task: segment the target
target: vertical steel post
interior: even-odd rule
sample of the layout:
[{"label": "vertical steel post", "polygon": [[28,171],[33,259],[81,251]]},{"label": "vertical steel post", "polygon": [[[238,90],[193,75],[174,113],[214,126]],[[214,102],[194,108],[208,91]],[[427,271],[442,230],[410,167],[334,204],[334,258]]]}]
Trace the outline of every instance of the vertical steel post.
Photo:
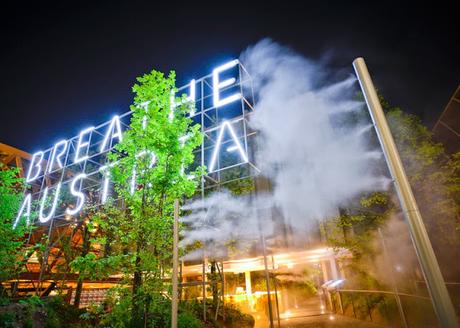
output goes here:
[{"label": "vertical steel post", "polygon": [[[280,328],[281,327],[279,307],[278,292],[277,287],[276,278],[275,276],[273,280],[274,282],[274,288],[276,305],[277,319],[278,324],[278,328]],[[271,256],[272,265],[272,269],[274,273],[275,271],[275,263],[273,253]]]},{"label": "vertical steel post", "polygon": [[172,307],[171,328],[177,328],[178,303],[178,231],[179,209],[179,201],[177,198],[174,202],[174,210],[173,233],[173,261],[172,284]]},{"label": "vertical steel post", "polygon": [[264,271],[266,284],[267,292],[267,303],[269,314],[269,326],[270,328],[274,328],[273,316],[273,312],[271,299],[270,282],[267,259],[266,250],[265,236],[263,232],[261,234],[261,241],[263,253],[264,265]]},{"label": "vertical steel post", "polygon": [[404,215],[408,223],[411,236],[421,265],[440,325],[443,328],[448,328],[458,327],[456,315],[430,241],[420,213],[394,141],[365,62],[363,58],[357,58],[352,62],[368,107],[373,122],[388,166],[399,198]]}]

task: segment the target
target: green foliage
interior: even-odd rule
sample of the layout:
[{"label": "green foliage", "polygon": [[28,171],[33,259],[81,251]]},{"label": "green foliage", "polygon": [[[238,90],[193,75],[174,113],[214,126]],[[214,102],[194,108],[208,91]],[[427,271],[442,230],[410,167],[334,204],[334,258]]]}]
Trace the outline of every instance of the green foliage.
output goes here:
[{"label": "green foliage", "polygon": [[[418,117],[405,113],[399,108],[393,108],[381,97],[381,102],[386,112],[386,116],[407,174],[433,244],[439,250],[437,256],[441,259],[450,253],[440,249],[460,249],[460,243],[458,236],[460,225],[460,154],[447,155],[442,145],[433,141],[431,132],[423,125]],[[380,253],[380,243],[376,243],[377,229],[384,226],[390,217],[399,210],[399,205],[393,202],[398,200],[391,190],[387,192],[380,192],[364,195],[350,208],[341,210],[340,215],[327,221],[322,224],[322,231],[331,246],[338,250],[343,249],[349,250],[353,256],[351,260],[347,260],[342,264],[347,270],[348,281],[355,281],[361,288],[382,288],[377,280],[373,262]]]},{"label": "green foliage", "polygon": [[164,281],[164,274],[171,271],[173,211],[174,200],[192,196],[197,186],[198,178],[202,176],[203,168],[199,167],[190,173],[196,179],[190,179],[186,172],[194,160],[193,150],[201,144],[202,138],[199,125],[195,125],[187,115],[193,105],[187,102],[185,96],[176,100],[177,105],[171,108],[171,89],[176,91],[174,71],[166,78],[163,73],[153,71],[137,79],[138,83],[132,88],[135,94],[130,127],[123,135],[123,140],[118,143],[108,159],[113,163],[109,173],[114,184],[115,196],[99,211],[91,215],[86,227],[94,234],[90,244],[102,246],[103,252],[96,256],[93,252],[76,258],[71,265],[72,270],[92,279],[100,279],[114,273],[123,273],[123,278],[120,285],[131,285],[132,289],[119,289],[117,299],[107,320],[125,325],[142,325],[151,312],[157,311],[151,307],[168,288]]},{"label": "green foliage", "polygon": [[443,145],[432,140],[432,133],[423,125],[417,116],[406,114],[397,107],[388,112],[388,120],[418,204],[431,238],[438,249],[452,247],[460,248],[460,241],[458,237],[460,225],[460,153],[449,155],[445,153]]},{"label": "green foliage", "polygon": [[81,279],[86,279],[95,280],[107,278],[107,277],[116,272],[116,270],[119,266],[123,259],[123,255],[117,255],[98,259],[94,253],[90,253],[84,256],[78,256],[75,260],[71,262],[70,266],[73,272],[78,272]]},{"label": "green foliage", "polygon": [[25,305],[29,306],[34,309],[40,306],[43,306],[44,304],[40,297],[34,295],[30,297],[19,301],[19,304]]},{"label": "green foliage", "polygon": [[68,304],[60,297],[53,297],[42,299],[36,296],[33,296],[22,300],[17,303],[12,303],[7,306],[0,307],[0,325],[3,327],[46,327],[50,328],[69,327],[80,327],[79,322],[79,317],[84,310],[78,309]]},{"label": "green foliage", "polygon": [[178,318],[178,328],[199,328],[203,327],[203,326],[202,322],[198,319],[193,314],[186,312],[182,313],[179,313]]},{"label": "green foliage", "polygon": [[[332,246],[338,251],[341,249],[346,249],[352,253],[355,262],[366,262],[371,261],[377,253],[373,243],[377,229],[382,226],[394,211],[394,207],[389,199],[389,195],[381,192],[376,192],[364,196],[357,202],[357,206],[349,211],[341,210],[339,216],[331,219],[323,223],[321,227],[324,235],[326,235],[329,243]],[[354,274],[360,272],[359,265],[355,266],[352,262],[348,264],[353,267]],[[363,272],[364,275],[367,271],[367,267]]]},{"label": "green foliage", "polygon": [[243,313],[242,311],[235,306],[230,304],[223,307],[220,312],[220,316],[224,318],[224,326],[227,327],[249,328],[254,327],[255,321],[251,315]]},{"label": "green foliage", "polygon": [[[19,177],[19,168],[8,168],[0,163],[0,260],[0,284],[6,280],[15,279],[24,267],[24,259],[27,258],[27,251],[23,247],[24,242],[23,237],[28,229],[25,224],[25,220],[21,220],[15,229],[13,229],[13,224],[22,201],[24,184],[23,179]],[[3,287],[0,285],[0,298],[5,297]]]},{"label": "green foliage", "polygon": [[[101,326],[118,327],[127,327],[132,324],[130,316],[132,309],[131,295],[128,289],[124,288],[116,288],[111,291],[105,306],[111,308],[111,312],[105,312],[103,306],[93,307],[80,317],[89,323],[96,323]],[[151,296],[146,313],[146,325],[149,327],[157,327],[159,328],[171,326],[171,301],[162,295],[155,294]],[[188,305],[180,304],[178,315],[178,327],[182,328],[195,327],[203,327],[202,323],[199,319],[200,311],[196,312],[194,308]]]}]

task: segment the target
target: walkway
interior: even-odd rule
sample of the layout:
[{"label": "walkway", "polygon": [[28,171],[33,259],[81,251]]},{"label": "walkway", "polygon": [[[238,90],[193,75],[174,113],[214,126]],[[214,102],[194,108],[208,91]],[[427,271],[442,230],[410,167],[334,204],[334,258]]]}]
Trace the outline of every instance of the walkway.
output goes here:
[{"label": "walkway", "polygon": [[[301,317],[286,319],[281,320],[281,327],[284,328],[352,328],[380,328],[384,326],[382,326],[371,323],[358,320],[340,315],[325,314],[315,316]],[[258,321],[255,327],[269,327],[268,322],[262,322]],[[279,327],[276,320],[274,323],[275,328]]]},{"label": "walkway", "polygon": [[[324,300],[320,297],[313,297],[303,300],[302,306],[297,309],[292,308],[287,311],[280,313],[280,318],[281,328],[299,328],[301,327],[310,328],[375,328],[383,327],[383,326],[368,322],[359,320],[341,315],[330,313],[326,308]],[[255,328],[262,328],[269,327],[269,323],[267,318],[265,316],[256,318],[256,323]],[[278,328],[278,322],[275,318],[273,327]]]}]

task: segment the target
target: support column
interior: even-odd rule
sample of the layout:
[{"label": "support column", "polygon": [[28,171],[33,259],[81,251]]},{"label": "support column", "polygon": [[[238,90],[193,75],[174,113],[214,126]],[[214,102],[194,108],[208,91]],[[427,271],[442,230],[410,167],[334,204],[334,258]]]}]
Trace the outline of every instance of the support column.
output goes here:
[{"label": "support column", "polygon": [[336,280],[339,279],[339,276],[336,263],[334,256],[331,256],[329,259],[329,261],[331,269],[331,273],[332,279]]},{"label": "support column", "polygon": [[172,307],[171,328],[177,328],[178,303],[178,231],[179,209],[179,202],[177,198],[174,202],[174,210],[173,233],[173,261],[172,284]]},{"label": "support column", "polygon": [[245,271],[245,279],[246,293],[248,301],[249,307],[250,305],[251,310],[253,310],[254,304],[253,305],[252,291],[251,276],[251,272],[249,271]]},{"label": "support column", "polygon": [[323,277],[324,283],[328,281],[329,279],[330,281],[328,274],[328,272],[325,260],[321,260],[320,262],[321,266],[321,269]]}]

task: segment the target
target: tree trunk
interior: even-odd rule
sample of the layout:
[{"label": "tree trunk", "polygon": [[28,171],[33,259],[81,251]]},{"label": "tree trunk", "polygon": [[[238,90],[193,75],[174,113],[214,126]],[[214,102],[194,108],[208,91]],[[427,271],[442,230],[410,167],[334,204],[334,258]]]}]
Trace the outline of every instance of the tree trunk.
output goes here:
[{"label": "tree trunk", "polygon": [[[349,241],[350,235],[353,229],[345,224],[342,224],[342,229],[344,241],[347,242]],[[339,208],[340,221],[341,219],[342,223],[346,223],[349,219],[349,216],[346,210],[342,208]]]},{"label": "tree trunk", "polygon": [[217,264],[215,260],[211,261],[211,284],[212,296],[213,302],[212,300],[213,308],[216,312],[217,311],[218,297],[217,275],[216,266]]},{"label": "tree trunk", "polygon": [[132,327],[140,327],[142,320],[142,314],[140,300],[139,289],[141,285],[142,281],[142,274],[140,266],[141,262],[141,259],[139,255],[140,249],[140,240],[138,240],[136,244],[136,251],[135,270],[133,276],[132,299],[132,316],[131,321]]},{"label": "tree trunk", "polygon": [[[89,236],[89,232],[87,226],[85,225],[82,232],[83,234],[83,242],[82,247],[81,256],[85,256],[89,253],[90,243]],[[78,308],[80,304],[81,295],[82,293],[83,281],[83,277],[79,276],[76,288],[75,295],[74,306]]]}]

